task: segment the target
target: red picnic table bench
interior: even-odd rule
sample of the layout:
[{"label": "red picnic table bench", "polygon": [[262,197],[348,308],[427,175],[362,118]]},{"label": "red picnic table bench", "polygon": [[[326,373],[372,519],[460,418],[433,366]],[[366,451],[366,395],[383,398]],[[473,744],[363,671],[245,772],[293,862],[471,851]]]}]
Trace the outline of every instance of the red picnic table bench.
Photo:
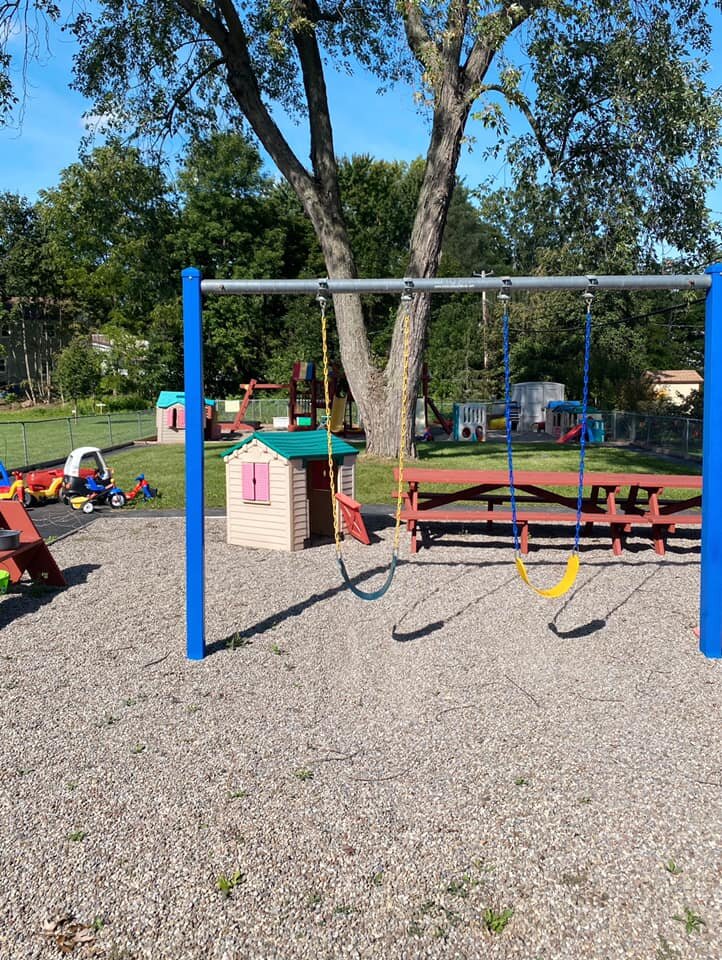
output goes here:
[{"label": "red picnic table bench", "polygon": [[[614,555],[622,554],[622,537],[636,526],[650,527],[655,553],[664,555],[666,538],[678,525],[702,526],[701,504],[702,477],[698,475],[667,475],[585,472],[581,519],[585,533],[591,533],[596,524],[609,525]],[[401,515],[411,534],[411,553],[417,553],[419,524],[485,522],[489,528],[495,522],[512,523],[512,511],[503,507],[510,502],[509,475],[507,470],[463,470],[405,467],[403,477],[408,486]],[[514,474],[521,553],[528,553],[529,523],[576,523],[578,472],[514,470]],[[663,493],[681,490],[690,494],[679,499],[662,499]],[[441,484],[455,486],[452,492],[424,489]],[[482,508],[452,506],[468,502],[483,504]],[[573,494],[564,493],[563,488],[572,488]],[[398,482],[398,468],[393,474]]]},{"label": "red picnic table bench", "polygon": [[26,571],[33,581],[62,588],[67,584],[50,551],[22,503],[15,501],[0,501],[0,529],[21,531],[18,547],[0,550],[0,568],[9,572],[11,584],[17,583]]}]

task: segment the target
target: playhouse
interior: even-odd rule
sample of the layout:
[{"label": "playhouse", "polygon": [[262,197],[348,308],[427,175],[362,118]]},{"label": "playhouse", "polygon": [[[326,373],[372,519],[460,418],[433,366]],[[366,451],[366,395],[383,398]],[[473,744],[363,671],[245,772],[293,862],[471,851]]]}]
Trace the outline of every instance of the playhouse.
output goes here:
[{"label": "playhouse", "polygon": [[[570,400],[566,401],[550,401],[547,405],[545,411],[545,432],[557,438],[557,442],[562,443],[577,440],[581,426],[583,408],[580,401]],[[589,406],[587,410],[587,443],[604,443],[604,425],[601,413],[597,408]]]},{"label": "playhouse", "polygon": [[[325,430],[306,431],[257,431],[222,454],[226,467],[227,543],[235,545],[292,551],[303,549],[313,535],[333,536],[334,528],[330,489],[327,438]],[[337,436],[332,436],[336,491],[351,498],[355,496],[355,466],[358,449]],[[341,529],[349,533],[344,515],[337,504]]]},{"label": "playhouse", "polygon": [[[186,423],[185,393],[176,391],[161,391],[156,404],[156,415],[157,443],[184,443]],[[221,430],[217,415],[217,406],[214,400],[205,399],[204,440],[221,440]]]}]

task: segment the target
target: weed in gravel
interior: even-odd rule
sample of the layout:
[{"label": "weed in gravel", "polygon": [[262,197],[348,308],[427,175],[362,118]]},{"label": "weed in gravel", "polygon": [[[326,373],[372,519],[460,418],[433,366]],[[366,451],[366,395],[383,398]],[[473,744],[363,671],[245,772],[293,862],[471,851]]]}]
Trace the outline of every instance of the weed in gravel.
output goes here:
[{"label": "weed in gravel", "polygon": [[294,776],[298,779],[303,782],[312,780],[314,776],[314,772],[307,768],[303,767],[294,771]]},{"label": "weed in gravel", "polygon": [[130,750],[131,753],[137,755],[143,753],[146,749],[145,744],[137,743]]},{"label": "weed in gravel", "polygon": [[232,874],[228,875],[224,874],[220,874],[216,881],[216,887],[224,898],[229,898],[232,892],[244,879],[244,875],[240,869],[236,869]]},{"label": "weed in gravel", "polygon": [[592,801],[591,797],[585,796],[579,798],[578,802],[581,804],[590,804]]},{"label": "weed in gravel", "polygon": [[233,651],[238,648],[243,648],[251,645],[251,640],[249,636],[239,631],[237,631],[227,639],[226,644],[227,649]]},{"label": "weed in gravel", "polygon": [[196,705],[189,705],[187,708],[187,713],[192,715],[196,713],[201,710],[200,706]]},{"label": "weed in gravel", "polygon": [[409,925],[408,930],[409,935],[417,937],[423,936],[424,932],[424,928],[419,922],[415,921],[411,921]]},{"label": "weed in gravel", "polygon": [[446,888],[447,893],[464,898],[468,897],[471,890],[479,884],[479,880],[466,874],[461,877],[450,881]]},{"label": "weed in gravel", "polygon": [[110,726],[114,725],[120,722],[120,718],[114,716],[110,714],[97,723],[99,727]]},{"label": "weed in gravel", "polygon": [[83,830],[76,830],[68,834],[67,839],[73,842],[79,842],[83,840],[87,836],[87,832]]},{"label": "weed in gravel", "polygon": [[670,858],[664,863],[664,867],[666,871],[672,875],[676,876],[681,874],[682,872],[681,868],[678,866],[674,860]]},{"label": "weed in gravel", "polygon": [[280,644],[274,642],[271,646],[271,652],[276,655],[280,656],[285,654],[286,650],[278,645]]},{"label": "weed in gravel", "polygon": [[70,781],[66,783],[66,789],[71,792],[72,792],[77,789],[79,783]]},{"label": "weed in gravel", "polygon": [[240,799],[244,798],[248,796],[248,790],[244,789],[240,789],[229,792],[229,799]]},{"label": "weed in gravel", "polygon": [[321,893],[316,890],[312,890],[307,896],[305,901],[306,905],[309,909],[314,909],[320,905],[323,898]]},{"label": "weed in gravel", "polygon": [[519,777],[515,779],[515,785],[520,786],[524,786],[528,785],[529,781],[523,777]]},{"label": "weed in gravel", "polygon": [[381,887],[383,883],[384,875],[383,870],[379,870],[372,874],[370,879],[371,885],[377,887]]},{"label": "weed in gravel", "polygon": [[346,904],[340,904],[335,906],[333,911],[334,915],[339,916],[349,916],[354,912],[354,908],[350,905]]},{"label": "weed in gravel", "polygon": [[504,930],[514,914],[513,908],[506,908],[499,912],[489,907],[484,910],[482,914],[482,920],[484,925],[488,932],[498,934]]},{"label": "weed in gravel", "polygon": [[705,921],[697,914],[689,908],[685,906],[683,915],[673,915],[672,919],[684,924],[686,933],[688,934],[700,932],[701,926],[705,925]]}]

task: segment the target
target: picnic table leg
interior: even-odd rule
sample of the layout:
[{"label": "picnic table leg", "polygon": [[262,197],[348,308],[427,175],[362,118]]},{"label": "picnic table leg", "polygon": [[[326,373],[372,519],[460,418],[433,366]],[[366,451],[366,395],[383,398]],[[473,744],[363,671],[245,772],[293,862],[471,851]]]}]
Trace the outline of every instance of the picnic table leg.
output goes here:
[{"label": "picnic table leg", "polygon": [[[487,508],[489,512],[493,512],[494,506],[494,499],[487,499]],[[486,527],[487,531],[491,531],[493,528],[493,520],[487,520]]]},{"label": "picnic table leg", "polygon": [[666,527],[654,524],[652,527],[652,537],[653,535],[655,553],[660,556],[665,556],[665,539]]},{"label": "picnic table leg", "polygon": [[621,556],[623,551],[622,538],[622,532],[627,529],[625,525],[612,523],[611,528],[612,542],[613,554],[616,556]]},{"label": "picnic table leg", "polygon": [[[593,485],[591,489],[591,492],[588,504],[590,511],[594,507],[598,505],[599,490],[599,486]],[[593,521],[587,521],[584,525],[584,535],[591,535],[593,532]]]},{"label": "picnic table leg", "polygon": [[522,555],[528,555],[528,521],[521,521],[521,537],[520,546]]}]

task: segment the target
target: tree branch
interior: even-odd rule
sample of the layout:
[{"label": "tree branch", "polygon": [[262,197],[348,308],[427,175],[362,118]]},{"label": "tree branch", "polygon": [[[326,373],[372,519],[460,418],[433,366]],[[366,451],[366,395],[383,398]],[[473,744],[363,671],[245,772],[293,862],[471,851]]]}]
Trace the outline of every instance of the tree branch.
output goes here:
[{"label": "tree branch", "polygon": [[193,0],[176,0],[178,6],[194,20],[217,44],[227,67],[229,88],[236,101],[265,148],[282,174],[300,195],[308,195],[309,190],[318,193],[313,180],[294,153],[263,102],[250,55],[243,25],[231,0],[217,0],[228,25],[228,29],[204,7]]},{"label": "tree branch", "polygon": [[333,143],[333,133],[328,102],[324,71],[315,30],[311,24],[309,14],[318,9],[314,0],[310,4],[301,0],[297,0],[295,7],[301,16],[292,26],[292,34],[299,58],[307,104],[310,130],[312,167],[325,192],[337,192],[337,167]]}]

